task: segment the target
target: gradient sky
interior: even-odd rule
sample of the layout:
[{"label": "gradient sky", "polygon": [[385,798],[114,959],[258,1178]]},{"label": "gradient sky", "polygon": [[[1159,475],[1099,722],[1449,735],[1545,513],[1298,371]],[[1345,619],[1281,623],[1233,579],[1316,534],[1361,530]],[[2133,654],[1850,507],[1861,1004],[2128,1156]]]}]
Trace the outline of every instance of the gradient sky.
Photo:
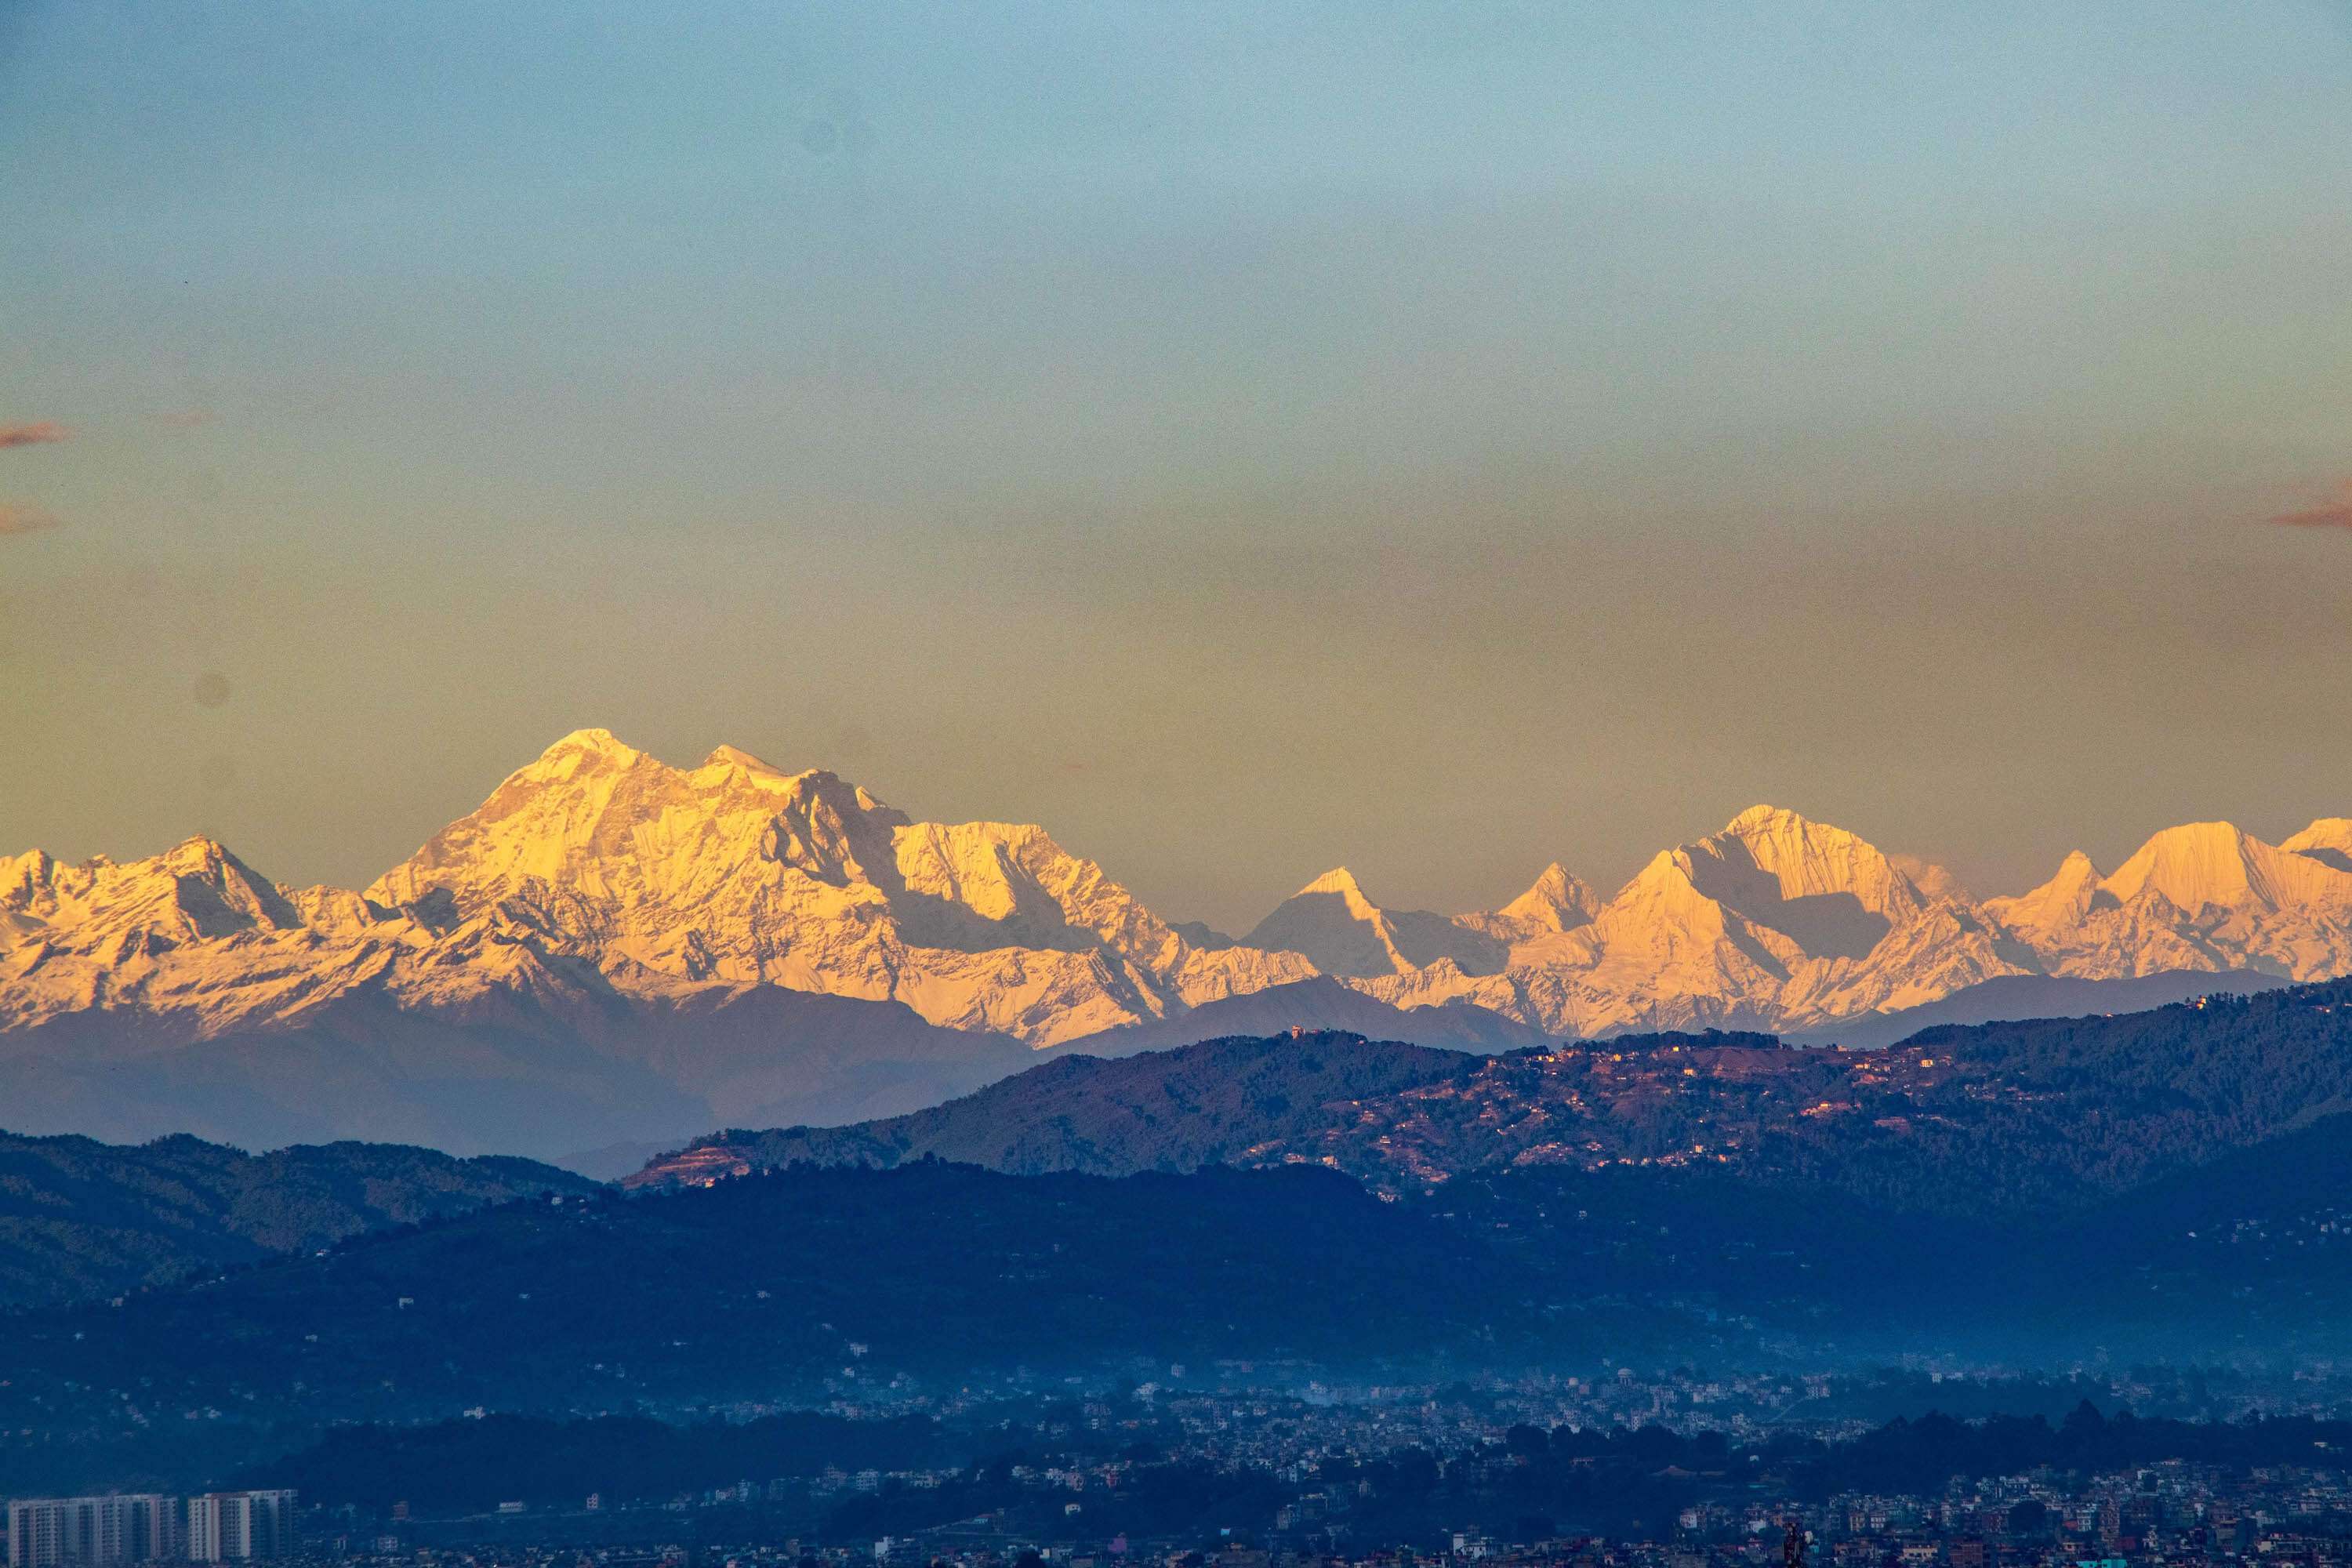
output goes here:
[{"label": "gradient sky", "polygon": [[363,884],[565,730],[595,723],[682,763],[727,740],[787,766],[830,766],[922,817],[1040,820],[1169,915],[1244,927],[1309,876],[1344,861],[1385,901],[1453,910],[1507,899],[1553,858],[1611,887],[1653,852],[1769,799],[1948,863],[1984,893],[2037,881],[2078,846],[2109,867],[2158,826],[2222,816],[2272,838],[2352,801],[2352,6],[2326,5],[48,5],[0,4],[0,847],[132,857],[207,831],[279,879]]}]

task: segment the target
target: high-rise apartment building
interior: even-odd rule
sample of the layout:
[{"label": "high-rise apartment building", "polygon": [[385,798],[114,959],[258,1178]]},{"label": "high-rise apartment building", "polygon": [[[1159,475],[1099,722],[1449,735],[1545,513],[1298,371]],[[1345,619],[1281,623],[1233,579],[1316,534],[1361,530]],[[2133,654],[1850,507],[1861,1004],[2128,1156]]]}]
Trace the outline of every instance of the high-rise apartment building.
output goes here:
[{"label": "high-rise apartment building", "polygon": [[182,1500],[156,1494],[117,1494],[100,1497],[16,1500],[7,1504],[8,1568],[113,1568],[165,1560],[217,1563],[278,1559],[293,1553],[296,1492],[287,1489],[213,1493]]},{"label": "high-rise apartment building", "polygon": [[273,1559],[292,1554],[296,1492],[287,1489],[211,1493],[187,1499],[184,1554],[190,1562],[213,1563]]},{"label": "high-rise apartment building", "polygon": [[68,1564],[103,1568],[107,1565],[142,1563],[179,1554],[178,1507],[174,1499],[154,1494],[116,1494],[99,1497],[18,1500],[8,1504],[9,1561],[13,1568],[68,1568]]}]

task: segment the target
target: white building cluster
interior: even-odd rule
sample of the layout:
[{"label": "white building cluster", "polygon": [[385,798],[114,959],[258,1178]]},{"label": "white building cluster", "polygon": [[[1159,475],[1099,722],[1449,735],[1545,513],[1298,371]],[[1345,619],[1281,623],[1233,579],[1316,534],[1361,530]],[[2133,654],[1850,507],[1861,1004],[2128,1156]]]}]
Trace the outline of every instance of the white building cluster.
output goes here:
[{"label": "white building cluster", "polygon": [[117,1494],[92,1497],[15,1500],[8,1503],[7,1568],[100,1568],[153,1562],[223,1563],[279,1559],[293,1554],[296,1493],[289,1489],[209,1493],[183,1499],[158,1494]]}]

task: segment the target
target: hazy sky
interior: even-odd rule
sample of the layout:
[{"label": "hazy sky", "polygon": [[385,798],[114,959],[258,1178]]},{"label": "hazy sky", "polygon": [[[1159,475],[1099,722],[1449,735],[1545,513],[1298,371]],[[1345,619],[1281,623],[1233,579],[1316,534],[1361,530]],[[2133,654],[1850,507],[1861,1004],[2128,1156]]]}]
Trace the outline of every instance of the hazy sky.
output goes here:
[{"label": "hazy sky", "polygon": [[1168,914],[1243,927],[1317,871],[1346,862],[1386,901],[1457,910],[1507,899],[1555,857],[1602,885],[1764,799],[1948,862],[1982,892],[2038,881],[2074,846],[2110,866],[2157,826],[2221,816],[2273,838],[2352,803],[2352,8],[2345,5],[0,5],[0,847],[133,857],[204,830],[281,880],[364,883],[565,730],[595,723],[682,763],[727,740],[789,766],[830,766],[922,817],[1040,820]]}]

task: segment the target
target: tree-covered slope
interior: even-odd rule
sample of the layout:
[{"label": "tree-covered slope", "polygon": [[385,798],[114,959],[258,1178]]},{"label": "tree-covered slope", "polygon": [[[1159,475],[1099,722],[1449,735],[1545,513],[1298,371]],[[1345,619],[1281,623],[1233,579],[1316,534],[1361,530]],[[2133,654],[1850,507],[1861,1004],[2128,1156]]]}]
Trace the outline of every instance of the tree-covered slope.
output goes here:
[{"label": "tree-covered slope", "polygon": [[1349,1103],[1383,1104],[1400,1090],[1472,1074],[1478,1059],[1465,1053],[1341,1035],[1220,1038],[1170,1051],[1118,1058],[1061,1057],[961,1099],[908,1115],[845,1127],[723,1131],[698,1140],[680,1154],[654,1162],[627,1184],[657,1185],[802,1161],[887,1166],[927,1156],[1018,1173],[1068,1170],[1107,1174],[1195,1169],[1209,1164],[1280,1163],[1262,1158],[1270,1145],[1312,1140]]},{"label": "tree-covered slope", "polygon": [[2135,1015],[1937,1027],[1876,1053],[1791,1049],[1753,1034],[1630,1037],[1483,1058],[1334,1036],[1219,1041],[1111,1062],[1054,1062],[927,1112],[846,1128],[718,1133],[632,1178],[646,1185],[801,1160],[884,1164],[930,1154],[1007,1170],[1176,1171],[1208,1163],[1328,1163],[1391,1191],[1427,1191],[1468,1173],[1509,1171],[1723,1171],[1758,1186],[1830,1190],[1884,1209],[1972,1219],[2064,1215],[2095,1207],[2143,1184],[2252,1148],[2352,1105],[2352,981],[2221,997]]},{"label": "tree-covered slope", "polygon": [[417,1147],[350,1142],[288,1147],[259,1155],[181,1135],[138,1146],[109,1145],[81,1137],[29,1138],[0,1132],[0,1305],[52,1303],[99,1296],[296,1249],[319,1247],[357,1232],[453,1214],[524,1194],[588,1193],[595,1184],[564,1171],[520,1159],[488,1157],[462,1160]]},{"label": "tree-covered slope", "polygon": [[0,1414],[46,1396],[45,1423],[111,1388],[168,1409],[234,1408],[246,1416],[413,1418],[472,1405],[557,1410],[625,1408],[640,1400],[805,1396],[899,1375],[960,1379],[1026,1366],[1045,1371],[1231,1357],[1416,1358],[1538,1333],[1547,1321],[1479,1239],[1325,1170],[1208,1171],[1183,1176],[1013,1176],[921,1162],[887,1172],[809,1167],[668,1194],[514,1203],[276,1260],[193,1286],[132,1294],[123,1304],[18,1315],[0,1338]]}]

